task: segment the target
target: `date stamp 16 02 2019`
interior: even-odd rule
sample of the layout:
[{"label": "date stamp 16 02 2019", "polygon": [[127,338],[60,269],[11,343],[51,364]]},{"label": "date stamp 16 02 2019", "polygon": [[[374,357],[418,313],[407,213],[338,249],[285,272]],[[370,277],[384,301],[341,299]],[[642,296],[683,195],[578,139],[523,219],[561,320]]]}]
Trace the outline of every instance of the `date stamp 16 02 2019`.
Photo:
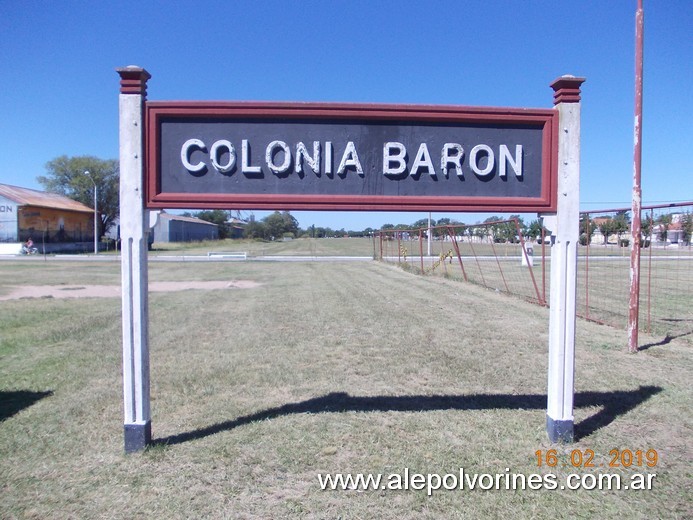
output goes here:
[{"label": "date stamp 16 02 2019", "polygon": [[656,467],[659,460],[657,449],[638,450],[624,449],[613,449],[608,452],[608,461],[600,462],[595,459],[595,452],[591,449],[574,449],[567,453],[560,453],[555,448],[546,450],[538,450],[534,453],[538,467],[551,467],[596,468],[602,467],[615,468],[644,467],[652,468]]}]

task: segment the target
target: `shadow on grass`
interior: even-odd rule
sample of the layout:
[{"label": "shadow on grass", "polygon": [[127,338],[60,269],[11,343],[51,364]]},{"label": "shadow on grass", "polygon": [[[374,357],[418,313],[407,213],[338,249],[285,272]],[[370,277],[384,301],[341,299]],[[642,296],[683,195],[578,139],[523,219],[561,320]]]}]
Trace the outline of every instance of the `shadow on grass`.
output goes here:
[{"label": "shadow on grass", "polygon": [[40,392],[28,391],[0,391],[0,422],[11,417],[22,410],[32,405],[43,398],[53,395],[53,391],[44,391]]},{"label": "shadow on grass", "polygon": [[648,344],[640,346],[638,350],[646,350],[653,347],[662,346],[669,344],[672,340],[683,337],[693,334],[693,330],[681,334],[673,335],[667,334],[664,339],[658,342]]},{"label": "shadow on grass", "polygon": [[[200,439],[252,423],[294,414],[319,413],[367,412],[465,410],[491,410],[495,409],[516,410],[546,410],[547,396],[538,394],[515,395],[507,394],[492,394],[413,396],[352,396],[343,392],[336,392],[319,397],[295,403],[290,403],[208,426],[203,428],[154,440],[153,445],[172,445]],[[574,403],[576,408],[597,406],[602,407],[600,411],[575,425],[575,440],[581,440],[614,421],[617,417],[630,411],[663,389],[655,386],[642,386],[635,390],[603,392],[576,392]]]}]

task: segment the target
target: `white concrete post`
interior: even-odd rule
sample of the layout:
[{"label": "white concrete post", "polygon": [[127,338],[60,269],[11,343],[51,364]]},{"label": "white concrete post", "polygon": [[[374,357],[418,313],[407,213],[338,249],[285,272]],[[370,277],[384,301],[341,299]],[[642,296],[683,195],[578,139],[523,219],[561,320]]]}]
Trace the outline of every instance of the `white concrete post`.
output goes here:
[{"label": "white concrete post", "polygon": [[569,76],[562,76],[550,85],[554,90],[554,104],[559,113],[557,209],[557,214],[544,215],[544,224],[552,233],[550,283],[549,365],[548,370],[547,434],[551,442],[572,442],[574,437],[574,418],[573,414],[575,343],[577,261],[577,247],[579,239],[579,184],[580,162],[580,86],[586,79]]},{"label": "white concrete post", "polygon": [[144,103],[146,96],[146,83],[150,76],[143,68],[131,66],[117,70],[121,78],[119,102],[120,174],[121,277],[122,291],[123,376],[124,402],[124,446],[126,453],[144,449],[151,441],[148,329],[148,291],[147,242],[148,220],[144,207]]}]

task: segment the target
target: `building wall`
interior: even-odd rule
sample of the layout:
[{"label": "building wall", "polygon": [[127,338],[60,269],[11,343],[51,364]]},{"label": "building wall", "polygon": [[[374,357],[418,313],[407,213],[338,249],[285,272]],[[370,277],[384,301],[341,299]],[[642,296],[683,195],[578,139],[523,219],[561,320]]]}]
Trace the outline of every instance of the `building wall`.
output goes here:
[{"label": "building wall", "polygon": [[153,234],[153,242],[169,242],[168,237],[168,220],[161,218],[157,218],[155,225],[151,228],[150,235],[151,237]]},{"label": "building wall", "polygon": [[19,240],[17,234],[18,229],[17,224],[17,218],[18,208],[16,203],[4,197],[0,196],[0,242],[18,242]]},{"label": "building wall", "polygon": [[154,227],[154,241],[159,242],[178,242],[197,241],[214,239],[218,239],[218,227],[213,225],[186,221],[162,217],[160,217],[157,221]]},{"label": "building wall", "polygon": [[169,223],[169,242],[190,241],[198,241],[218,238],[218,227],[205,224],[201,224],[175,220],[171,220]]},{"label": "building wall", "polygon": [[18,224],[18,241],[26,241],[30,236],[35,242],[42,241],[49,243],[74,242],[86,242],[94,240],[93,225],[93,214],[64,210],[30,206],[21,206],[18,210],[17,220]]}]

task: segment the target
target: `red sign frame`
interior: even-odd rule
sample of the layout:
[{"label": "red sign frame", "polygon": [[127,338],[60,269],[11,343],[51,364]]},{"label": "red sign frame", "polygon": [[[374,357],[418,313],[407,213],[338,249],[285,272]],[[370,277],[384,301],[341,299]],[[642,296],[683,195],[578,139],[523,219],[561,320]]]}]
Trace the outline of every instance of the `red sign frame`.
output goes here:
[{"label": "red sign frame", "polygon": [[[432,105],[402,105],[323,103],[245,102],[175,102],[147,101],[145,129],[145,206],[151,209],[177,208],[182,209],[324,210],[368,211],[533,212],[555,212],[557,203],[557,169],[558,111],[550,109],[496,108]],[[382,122],[482,124],[496,126],[525,125],[541,127],[541,194],[536,197],[414,196],[296,194],[190,193],[164,193],[161,189],[161,167],[160,163],[161,135],[159,130],[162,118],[173,118],[177,120],[197,119],[212,117],[252,119],[256,121],[284,119],[294,119],[322,121],[356,120],[365,122]]]}]

